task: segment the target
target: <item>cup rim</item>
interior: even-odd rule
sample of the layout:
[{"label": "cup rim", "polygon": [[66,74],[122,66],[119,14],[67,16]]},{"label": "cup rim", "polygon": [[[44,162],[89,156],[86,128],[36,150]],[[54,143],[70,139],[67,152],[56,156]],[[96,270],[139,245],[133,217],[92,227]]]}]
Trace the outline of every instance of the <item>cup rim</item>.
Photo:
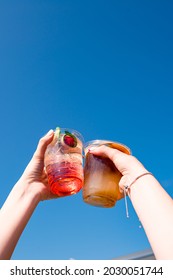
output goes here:
[{"label": "cup rim", "polygon": [[[78,131],[72,128],[67,127],[63,128],[65,127],[60,127],[59,125],[60,131],[61,133],[61,130],[64,134],[65,131],[69,131],[70,133],[75,134],[75,137],[76,135],[79,139],[79,141],[80,139],[83,144],[84,146],[84,138],[82,134]],[[55,127],[54,132],[56,129]]]},{"label": "cup rim", "polygon": [[[128,154],[131,155],[132,153],[131,149],[129,147],[122,143],[117,141],[110,140],[94,139],[96,140],[91,140],[86,142],[85,144],[84,142],[84,149],[86,152],[87,154],[87,148],[92,145],[93,146],[100,146],[106,144],[109,146],[109,143],[111,148],[113,148],[117,149],[121,151],[124,149],[121,150],[121,147],[125,149],[127,152],[128,150]],[[117,147],[112,147],[114,146],[111,147],[111,144],[115,144],[115,145],[119,146],[119,148]]]}]

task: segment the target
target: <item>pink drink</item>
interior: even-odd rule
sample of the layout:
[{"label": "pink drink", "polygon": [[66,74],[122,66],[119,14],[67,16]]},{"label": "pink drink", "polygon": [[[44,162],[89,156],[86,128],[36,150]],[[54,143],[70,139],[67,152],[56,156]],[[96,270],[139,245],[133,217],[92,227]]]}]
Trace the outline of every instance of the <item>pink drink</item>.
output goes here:
[{"label": "pink drink", "polygon": [[51,192],[55,194],[60,197],[71,195],[79,192],[83,185],[83,156],[82,158],[83,146],[81,136],[78,132],[70,130],[62,129],[57,128],[55,131],[55,135],[53,140],[47,148],[45,155],[45,165],[48,178],[48,182],[50,187]]},{"label": "pink drink", "polygon": [[56,164],[48,165],[46,169],[48,176],[48,182],[52,192],[57,195],[60,196],[64,196],[74,194],[78,192],[81,188],[83,184],[83,176],[81,176],[80,171],[77,164],[73,164],[69,163],[54,163]]}]

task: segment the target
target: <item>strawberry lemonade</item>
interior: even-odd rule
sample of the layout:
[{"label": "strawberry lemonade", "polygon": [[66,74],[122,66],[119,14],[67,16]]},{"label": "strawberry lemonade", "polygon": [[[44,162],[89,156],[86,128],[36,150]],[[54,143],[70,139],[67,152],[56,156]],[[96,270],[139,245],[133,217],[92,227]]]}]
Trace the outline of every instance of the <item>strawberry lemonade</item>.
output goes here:
[{"label": "strawberry lemonade", "polygon": [[61,128],[57,127],[55,130],[54,137],[53,141],[49,144],[46,150],[44,162],[47,174],[48,179],[48,183],[50,187],[51,192],[55,194],[60,197],[71,195],[79,192],[83,185],[84,176],[83,175],[83,142],[81,134],[74,130]]}]

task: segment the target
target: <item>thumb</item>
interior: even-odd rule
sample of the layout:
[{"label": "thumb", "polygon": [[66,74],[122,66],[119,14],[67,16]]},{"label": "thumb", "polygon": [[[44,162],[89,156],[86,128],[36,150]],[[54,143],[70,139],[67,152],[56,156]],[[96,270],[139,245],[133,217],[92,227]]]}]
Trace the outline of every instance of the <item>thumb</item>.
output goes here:
[{"label": "thumb", "polygon": [[38,144],[37,147],[37,148],[34,154],[34,157],[41,158],[45,157],[44,156],[44,154],[48,145],[50,144],[53,139],[54,133],[55,132],[51,129],[52,130],[49,130],[47,134],[40,139]]}]

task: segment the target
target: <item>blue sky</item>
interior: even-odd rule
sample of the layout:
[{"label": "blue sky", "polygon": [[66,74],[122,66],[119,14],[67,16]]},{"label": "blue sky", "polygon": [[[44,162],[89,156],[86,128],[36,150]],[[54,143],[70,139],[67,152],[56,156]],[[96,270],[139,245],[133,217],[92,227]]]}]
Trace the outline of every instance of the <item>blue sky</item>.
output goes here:
[{"label": "blue sky", "polygon": [[[1,147],[0,205],[2,205],[11,189],[20,176],[35,150],[39,138],[49,130],[57,126],[73,128],[79,131],[86,141],[97,139],[108,139],[124,143],[130,147],[132,151],[158,179],[171,196],[173,196],[173,151],[172,147],[173,139],[173,22],[172,14],[173,10],[172,1],[147,0],[143,1],[89,0],[85,1],[49,0],[0,0],[0,107]],[[110,259],[150,247],[144,230],[139,228],[139,222],[129,200],[130,219],[126,219],[124,200],[119,201],[113,209],[103,209],[87,205],[82,200],[82,192],[75,195],[57,200],[47,201],[40,203],[24,231],[13,255],[13,259],[71,259]]]}]

